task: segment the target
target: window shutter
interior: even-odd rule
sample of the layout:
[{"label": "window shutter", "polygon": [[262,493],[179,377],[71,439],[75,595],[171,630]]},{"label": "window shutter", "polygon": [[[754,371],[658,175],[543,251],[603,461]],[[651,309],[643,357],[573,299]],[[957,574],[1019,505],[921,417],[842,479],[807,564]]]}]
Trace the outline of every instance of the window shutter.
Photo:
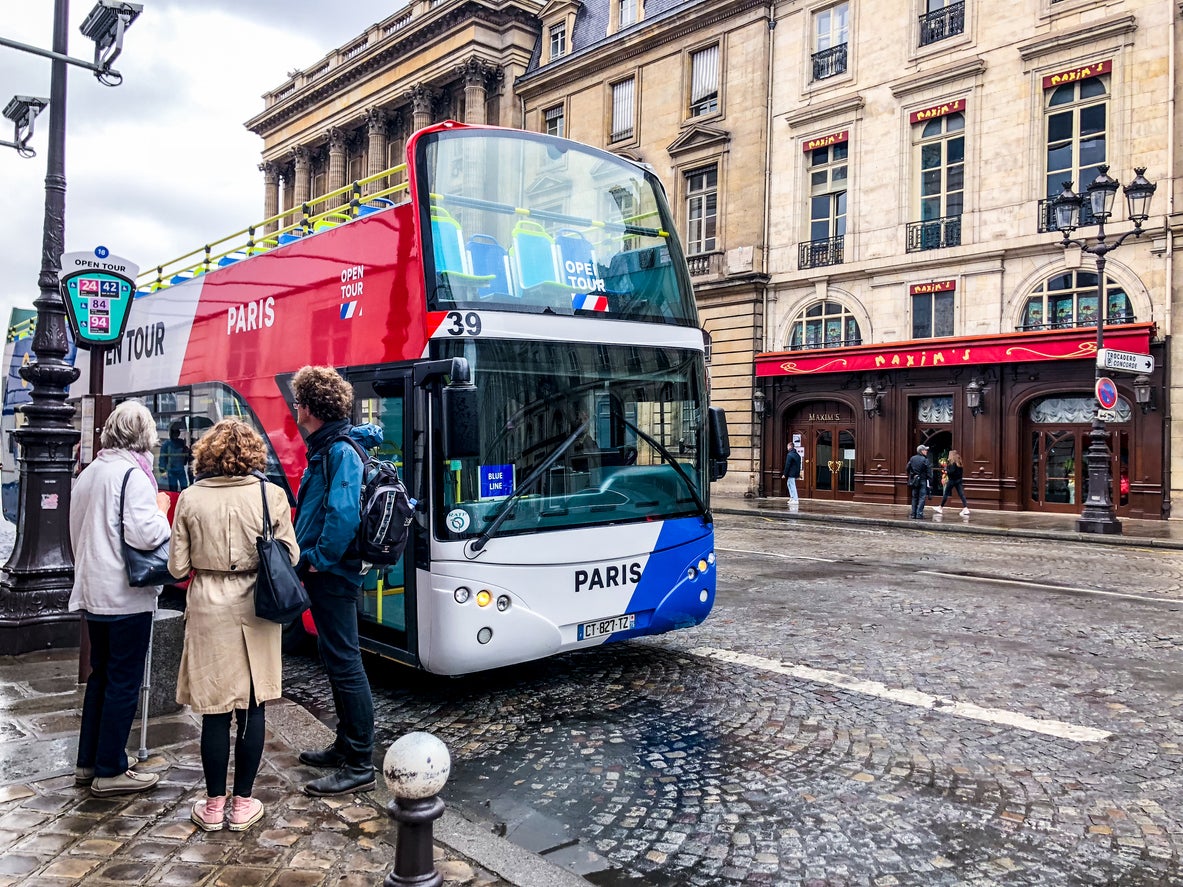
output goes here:
[{"label": "window shutter", "polygon": [[695,52],[692,57],[692,70],[691,101],[692,105],[696,105],[705,99],[716,96],[718,92],[718,46],[714,45]]}]

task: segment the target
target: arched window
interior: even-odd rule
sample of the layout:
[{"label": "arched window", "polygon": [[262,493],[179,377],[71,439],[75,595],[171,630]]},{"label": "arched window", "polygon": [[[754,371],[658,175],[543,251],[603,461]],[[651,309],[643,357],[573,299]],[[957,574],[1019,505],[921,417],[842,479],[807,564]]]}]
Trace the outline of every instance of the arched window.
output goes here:
[{"label": "arched window", "polygon": [[1107,162],[1107,77],[1092,77],[1074,83],[1061,85],[1048,94],[1046,112],[1047,132],[1046,187],[1049,198],[1058,195],[1065,180],[1075,181],[1081,193],[1098,174],[1098,166]]},{"label": "arched window", "polygon": [[[1098,275],[1093,271],[1072,270],[1054,276],[1044,281],[1026,301],[1018,326],[1019,331],[1095,326],[1097,322]],[[1106,324],[1123,324],[1134,323],[1136,319],[1129,299],[1124,290],[1111,278],[1106,278],[1104,289],[1107,307]]]},{"label": "arched window", "polygon": [[860,329],[856,318],[839,302],[827,300],[813,303],[805,308],[794,321],[790,329],[789,350],[851,346],[862,344]]}]

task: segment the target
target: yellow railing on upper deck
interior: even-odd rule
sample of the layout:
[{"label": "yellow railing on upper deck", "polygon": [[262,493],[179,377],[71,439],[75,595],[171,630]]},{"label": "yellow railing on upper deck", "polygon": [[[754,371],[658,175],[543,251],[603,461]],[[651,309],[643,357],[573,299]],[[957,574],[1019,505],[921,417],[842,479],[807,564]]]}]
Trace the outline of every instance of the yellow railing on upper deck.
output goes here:
[{"label": "yellow railing on upper deck", "polygon": [[[198,276],[210,270],[242,260],[377,210],[409,200],[408,184],[405,179],[406,164],[402,164],[353,182],[208,243],[203,246],[142,272],[137,279],[138,291],[156,291]],[[396,176],[401,179],[396,184],[369,190],[373,186]]]}]

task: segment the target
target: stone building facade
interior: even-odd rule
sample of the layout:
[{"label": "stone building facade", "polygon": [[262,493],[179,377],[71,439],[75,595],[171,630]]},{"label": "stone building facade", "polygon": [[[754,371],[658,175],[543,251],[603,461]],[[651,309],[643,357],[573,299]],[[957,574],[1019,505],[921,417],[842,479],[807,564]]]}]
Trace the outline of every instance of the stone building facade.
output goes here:
[{"label": "stone building facade", "polygon": [[[1001,15],[978,1],[779,3],[773,111],[769,308],[764,350],[756,359],[758,386],[765,399],[761,493],[784,496],[778,469],[790,442],[800,447],[805,461],[802,495],[879,502],[908,501],[904,465],[919,443],[929,444],[933,461],[954,448],[962,453],[971,507],[1080,513],[1087,475],[1084,463],[1093,408],[1098,284],[1103,287],[1107,347],[1155,355],[1157,368],[1135,390],[1133,375],[1112,373],[1120,398],[1111,423],[1113,494],[1119,516],[1168,517],[1181,451],[1171,446],[1169,416],[1180,395],[1169,376],[1175,277],[1174,82],[1179,5],[1142,0],[1026,0]],[[1091,255],[1061,245],[1047,201],[1068,179],[1082,193],[1102,163],[1124,184],[1141,165],[1158,186],[1144,234],[1111,253],[1102,283]],[[1108,230],[1111,236],[1131,229],[1120,192]],[[1088,225],[1075,233],[1092,238],[1098,229]]]}]

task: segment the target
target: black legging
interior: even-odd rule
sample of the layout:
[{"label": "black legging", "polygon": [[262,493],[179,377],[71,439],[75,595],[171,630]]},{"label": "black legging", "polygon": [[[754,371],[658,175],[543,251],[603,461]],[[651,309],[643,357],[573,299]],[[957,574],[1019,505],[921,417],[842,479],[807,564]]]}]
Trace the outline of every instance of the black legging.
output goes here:
[{"label": "black legging", "polygon": [[950,481],[946,484],[941,502],[941,507],[943,507],[950,497],[953,491],[956,490],[962,503],[963,507],[967,508],[968,506],[964,491],[964,480],[958,480],[956,481]]},{"label": "black legging", "polygon": [[[241,797],[250,797],[261,760],[265,737],[265,722],[264,703],[256,703],[252,686],[248,709],[234,711],[236,721],[234,795]],[[229,736],[231,712],[217,714],[208,714],[202,716],[201,755],[208,797],[225,796],[230,750]]]}]

